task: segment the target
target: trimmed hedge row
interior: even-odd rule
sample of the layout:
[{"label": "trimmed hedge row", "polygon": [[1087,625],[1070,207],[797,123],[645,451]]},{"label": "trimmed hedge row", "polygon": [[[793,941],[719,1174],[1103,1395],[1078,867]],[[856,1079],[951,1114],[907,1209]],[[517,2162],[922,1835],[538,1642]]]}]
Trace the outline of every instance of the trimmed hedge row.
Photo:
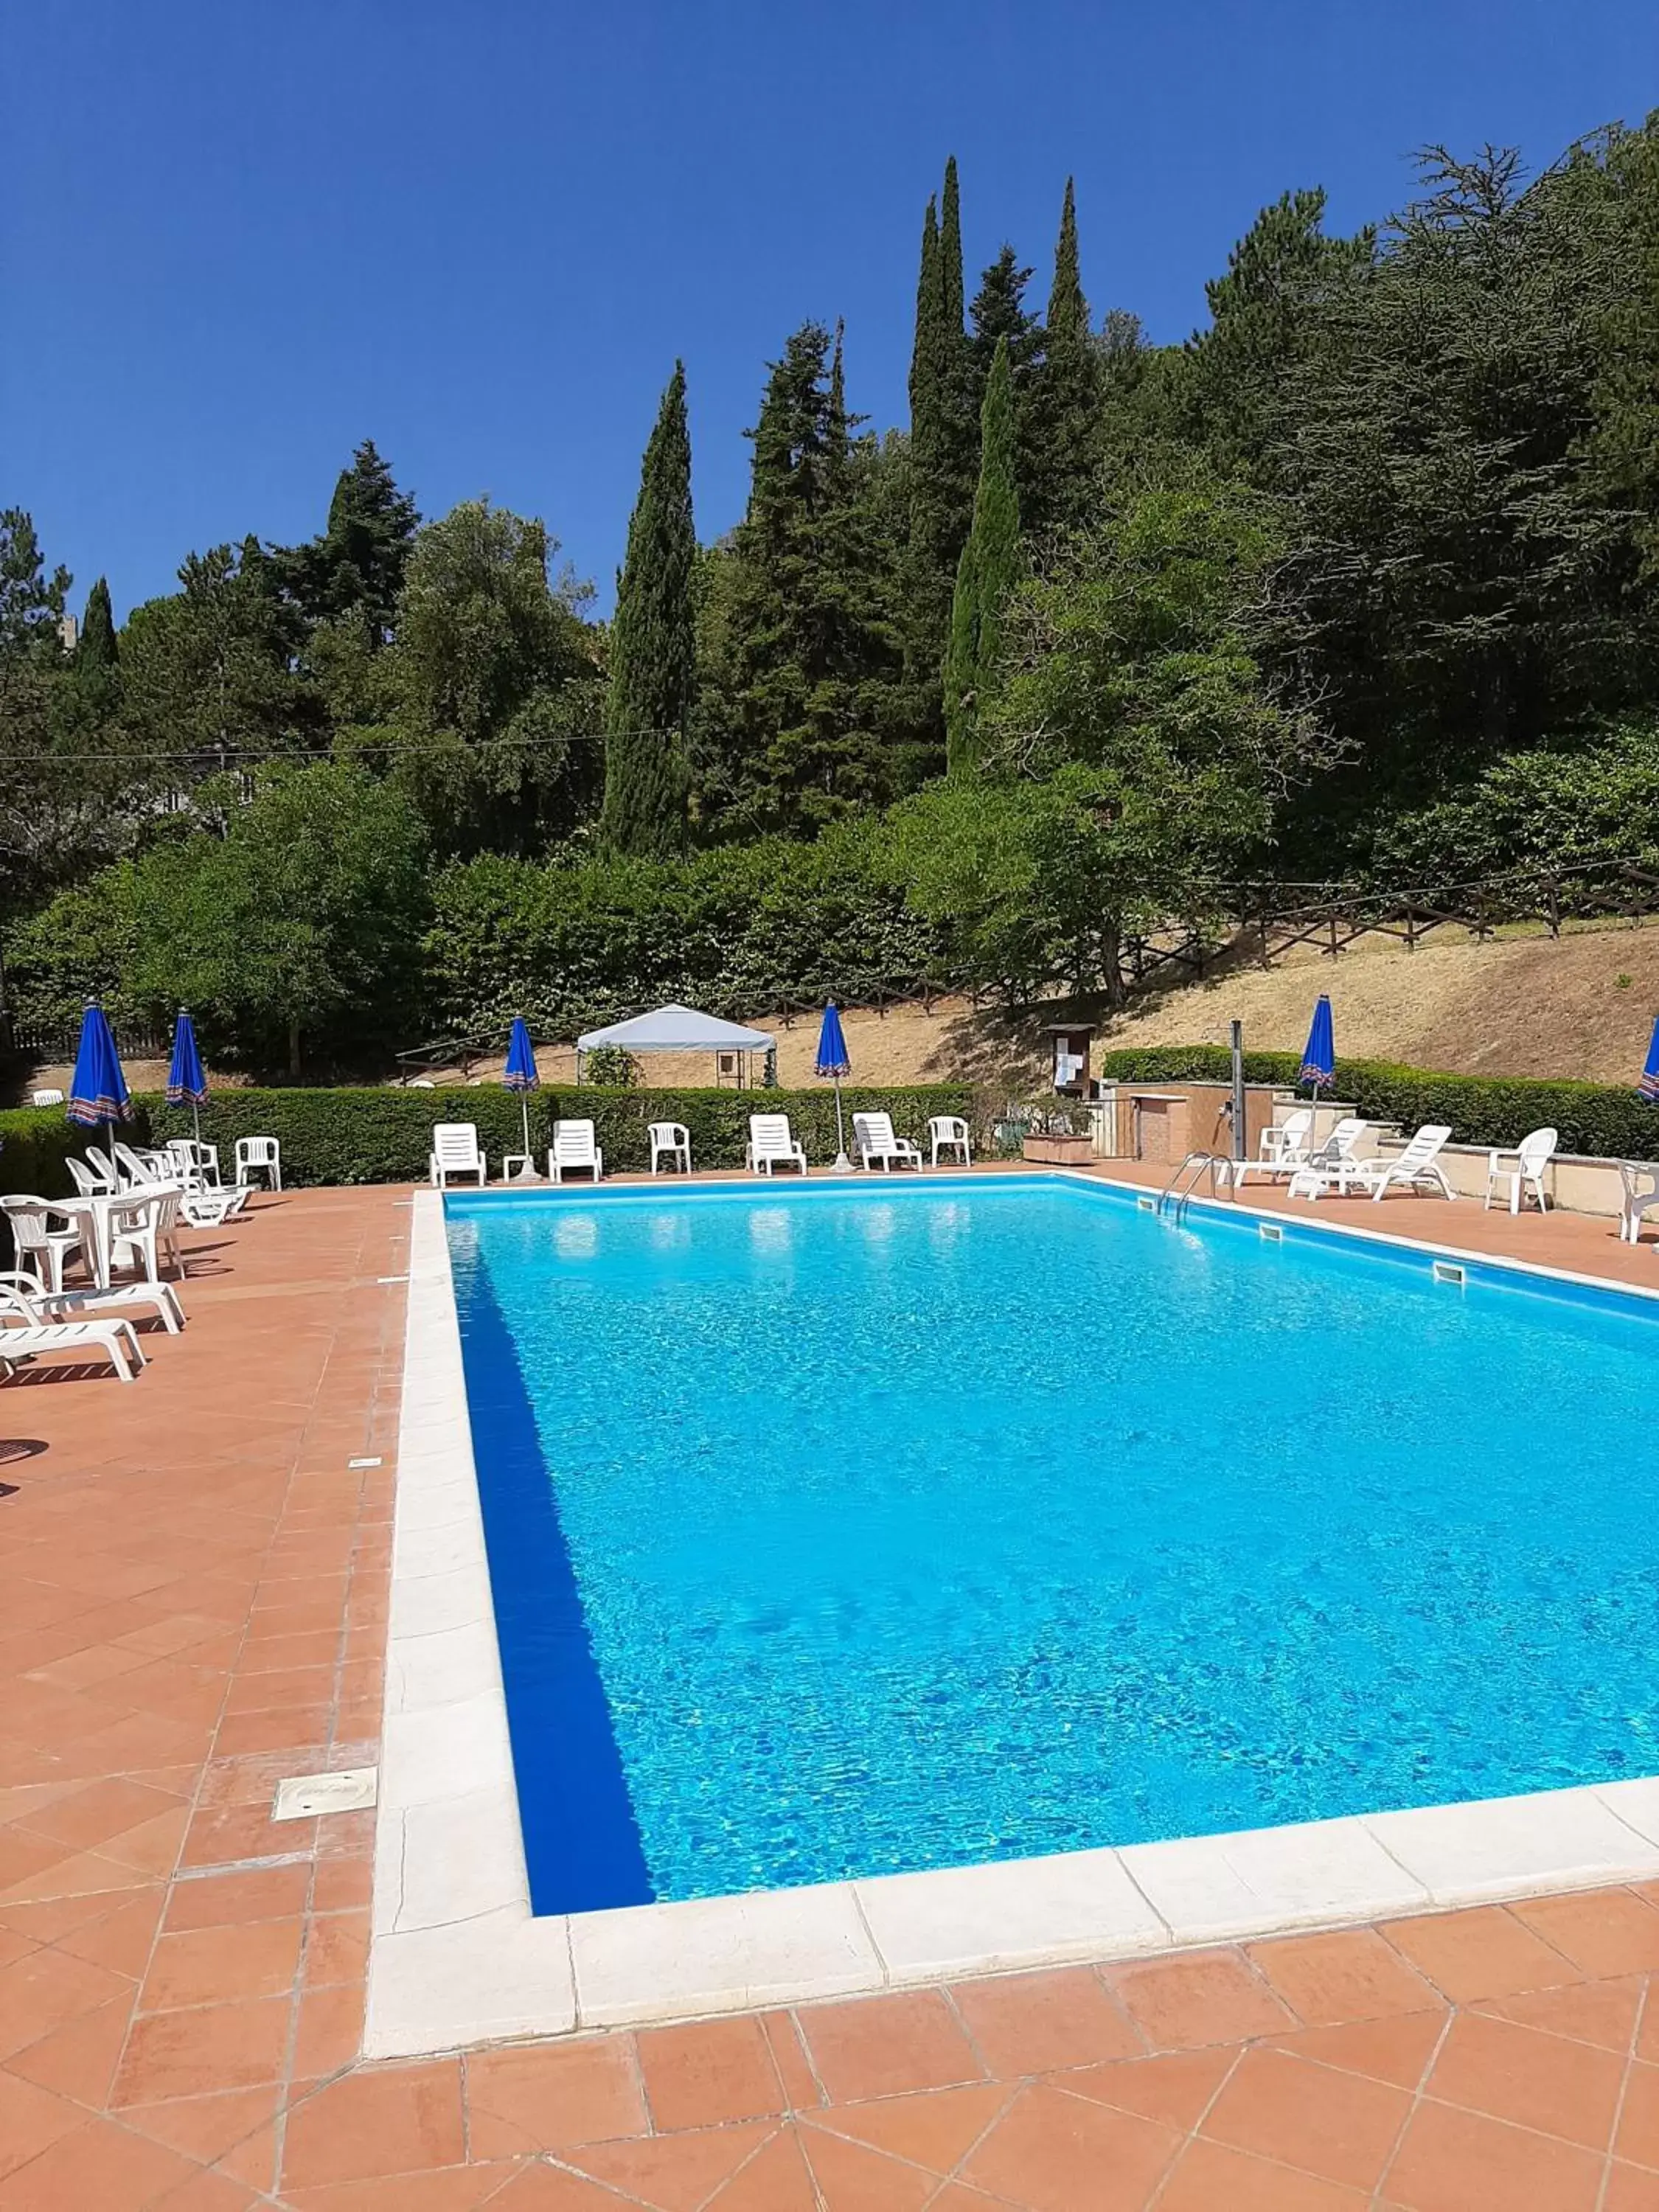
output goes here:
[{"label": "trimmed hedge row", "polygon": [[[281,1142],[285,1184],[345,1184],[425,1179],[432,1127],[440,1121],[472,1121],[495,1177],[501,1154],[523,1148],[520,1101],[497,1085],[427,1091],[403,1088],[235,1090],[214,1092],[202,1111],[202,1135],[218,1145],[227,1173],[236,1137],[270,1134]],[[591,1118],[609,1170],[649,1166],[647,1125],[651,1121],[679,1121],[690,1133],[694,1164],[703,1168],[741,1166],[751,1112],[787,1112],[811,1162],[827,1163],[836,1153],[835,1093],[828,1085],[809,1091],[657,1090],[556,1087],[529,1094],[531,1144],[541,1164],[556,1118]],[[842,1097],[849,1146],[854,1110],[888,1110],[898,1133],[921,1141],[930,1115],[948,1114],[975,1116],[972,1087],[958,1084],[905,1088],[844,1087]],[[190,1112],[148,1098],[142,1103],[145,1120],[157,1140],[191,1132]],[[0,1153],[0,1181],[10,1182],[6,1154]]]},{"label": "trimmed hedge row", "polygon": [[[1455,1142],[1512,1146],[1531,1129],[1554,1125],[1564,1152],[1644,1159],[1659,1158],[1659,1107],[1644,1102],[1634,1088],[1571,1081],[1474,1077],[1422,1070],[1382,1061],[1338,1059],[1332,1096],[1351,1103],[1366,1119],[1396,1122],[1409,1133],[1426,1122],[1449,1124]],[[1094,1071],[1103,1079],[1133,1081],[1229,1080],[1231,1055],[1225,1046],[1198,1045],[1120,1049],[1102,1054]],[[1302,1062],[1297,1053],[1247,1052],[1243,1058],[1247,1082],[1294,1085]]]},{"label": "trimmed hedge row", "polygon": [[[0,1190],[49,1197],[70,1194],[74,1185],[64,1163],[69,1155],[82,1155],[98,1133],[70,1122],[62,1108],[0,1109]],[[141,1109],[124,1133],[131,1133],[131,1141],[148,1142],[148,1121]]]}]

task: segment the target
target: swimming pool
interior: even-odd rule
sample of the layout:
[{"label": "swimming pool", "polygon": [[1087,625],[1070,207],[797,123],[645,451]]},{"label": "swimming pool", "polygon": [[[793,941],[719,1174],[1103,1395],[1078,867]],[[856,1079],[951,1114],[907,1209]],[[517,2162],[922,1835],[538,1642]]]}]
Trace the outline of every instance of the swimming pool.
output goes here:
[{"label": "swimming pool", "polygon": [[1473,1267],[1462,1286],[1434,1280],[1427,1260],[1308,1231],[1264,1243],[1254,1217],[1197,1211],[1176,1228],[1102,1186],[1031,1177],[449,1199],[448,1234],[532,1899],[541,1913],[698,1897],[1477,1798],[1653,1771],[1650,1665],[1659,1576],[1642,1425],[1656,1321],[1635,1301]]}]

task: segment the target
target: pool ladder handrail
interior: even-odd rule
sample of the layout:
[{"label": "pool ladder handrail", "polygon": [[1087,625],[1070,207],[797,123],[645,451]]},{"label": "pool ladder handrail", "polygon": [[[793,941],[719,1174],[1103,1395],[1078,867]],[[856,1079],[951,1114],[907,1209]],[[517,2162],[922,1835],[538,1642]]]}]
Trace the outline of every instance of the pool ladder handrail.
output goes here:
[{"label": "pool ladder handrail", "polygon": [[1158,1194],[1155,1210],[1160,1217],[1168,1210],[1178,1223],[1205,1173],[1208,1172],[1212,1198],[1218,1195],[1217,1174],[1218,1168],[1231,1168],[1230,1158],[1206,1150],[1189,1151]]}]

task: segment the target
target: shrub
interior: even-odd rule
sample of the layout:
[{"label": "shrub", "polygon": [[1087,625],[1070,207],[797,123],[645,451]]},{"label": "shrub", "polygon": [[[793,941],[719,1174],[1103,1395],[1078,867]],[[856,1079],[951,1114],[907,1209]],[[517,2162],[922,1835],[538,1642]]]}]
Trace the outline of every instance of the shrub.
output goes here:
[{"label": "shrub", "polygon": [[[492,1163],[522,1146],[521,1100],[497,1085],[430,1091],[398,1088],[238,1090],[213,1092],[201,1113],[203,1137],[218,1145],[227,1176],[236,1137],[270,1134],[281,1141],[285,1184],[343,1184],[425,1179],[432,1127],[440,1121],[471,1121]],[[527,1095],[532,1147],[539,1160],[548,1146],[556,1118],[591,1118],[609,1170],[644,1169],[649,1165],[647,1125],[652,1121],[678,1121],[690,1131],[694,1164],[702,1168],[742,1166],[749,1115],[759,1110],[787,1112],[811,1161],[830,1160],[836,1151],[835,1097],[829,1085],[810,1091],[643,1090],[557,1087]],[[908,1088],[844,1088],[843,1103],[848,1139],[854,1110],[887,1110],[898,1133],[922,1141],[929,1116],[947,1113],[975,1118],[974,1094],[969,1085],[955,1084]],[[157,1140],[191,1132],[191,1112],[152,1098],[143,1102]]]},{"label": "shrub", "polygon": [[[0,1191],[50,1197],[70,1194],[74,1186],[64,1163],[69,1155],[82,1155],[91,1144],[106,1145],[104,1132],[89,1130],[69,1121],[62,1107],[24,1108],[0,1111]],[[118,1139],[143,1143],[148,1140],[148,1119],[140,1112],[117,1130]]]},{"label": "shrub", "polygon": [[[1617,1158],[1659,1158],[1659,1107],[1647,1103],[1633,1087],[1556,1080],[1475,1077],[1426,1071],[1382,1061],[1338,1059],[1332,1096],[1352,1104],[1367,1119],[1396,1122],[1409,1132],[1427,1122],[1447,1123],[1455,1142],[1510,1146],[1534,1127],[1556,1126],[1565,1152]],[[1096,1072],[1103,1078],[1134,1081],[1228,1080],[1231,1057],[1224,1046],[1124,1048],[1102,1054]],[[1300,1066],[1299,1054],[1257,1052],[1243,1055],[1247,1082],[1294,1085]]]}]

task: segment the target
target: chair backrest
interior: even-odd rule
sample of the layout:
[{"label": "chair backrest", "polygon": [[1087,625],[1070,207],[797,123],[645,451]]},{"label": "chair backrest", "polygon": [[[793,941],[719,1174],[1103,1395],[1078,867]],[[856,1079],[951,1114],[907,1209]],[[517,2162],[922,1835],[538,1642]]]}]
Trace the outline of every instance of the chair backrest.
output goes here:
[{"label": "chair backrest", "polygon": [[750,1149],[757,1155],[777,1153],[788,1154],[793,1151],[793,1142],[787,1115],[781,1114],[754,1115],[750,1117]]},{"label": "chair backrest", "polygon": [[94,1175],[84,1161],[73,1156],[66,1157],[65,1164],[80,1195],[88,1197],[99,1194],[106,1186]]},{"label": "chair backrest", "polygon": [[118,1141],[112,1147],[115,1158],[131,1182],[141,1185],[155,1182],[155,1172],[150,1161],[139,1154],[132,1146]]},{"label": "chair backrest", "polygon": [[1659,1195],[1659,1164],[1621,1160],[1619,1165],[1624,1194],[1628,1200],[1641,1196]]},{"label": "chair backrest", "polygon": [[595,1155],[594,1125],[591,1118],[556,1121],[553,1133],[553,1147],[556,1159],[575,1164],[591,1160]]},{"label": "chair backrest", "polygon": [[235,1146],[235,1158],[239,1164],[251,1165],[270,1165],[276,1163],[280,1156],[279,1140],[274,1138],[255,1136],[238,1138]]},{"label": "chair backrest", "polygon": [[1547,1127],[1530,1132],[1520,1143],[1517,1151],[1523,1171],[1536,1175],[1553,1156],[1559,1142],[1559,1133],[1556,1128]]},{"label": "chair backrest", "polygon": [[1414,1133],[1393,1164],[1398,1167],[1418,1167],[1432,1159],[1449,1139],[1451,1133],[1449,1125],[1431,1125],[1423,1126]]},{"label": "chair backrest", "polygon": [[0,1208],[4,1212],[17,1249],[39,1249],[46,1243],[49,1229],[50,1202],[36,1196],[12,1194],[0,1196]]},{"label": "chair backrest", "polygon": [[1281,1148],[1286,1150],[1301,1149],[1306,1146],[1314,1127],[1315,1111],[1311,1107],[1291,1110],[1279,1126]]},{"label": "chair backrest", "polygon": [[660,1121],[649,1124],[648,1136],[650,1146],[661,1148],[689,1146],[689,1132],[685,1126],[673,1121]]},{"label": "chair backrest", "polygon": [[472,1167],[478,1163],[478,1142],[476,1125],[466,1123],[435,1124],[433,1132],[433,1152],[441,1165]]},{"label": "chair backrest", "polygon": [[860,1149],[878,1151],[896,1149],[896,1140],[890,1114],[884,1112],[854,1113],[854,1121],[855,1140]]},{"label": "chair backrest", "polygon": [[946,1115],[930,1117],[927,1125],[930,1139],[934,1138],[953,1140],[965,1139],[968,1134],[968,1124],[964,1117]]},{"label": "chair backrest", "polygon": [[1347,1158],[1367,1124],[1362,1117],[1345,1117],[1337,1122],[1321,1144],[1314,1148],[1310,1157],[1314,1164],[1328,1164]]},{"label": "chair backrest", "polygon": [[31,1297],[18,1285],[8,1280],[0,1282],[0,1317],[9,1317],[21,1320],[33,1327],[41,1325],[43,1318],[33,1304]]},{"label": "chair backrest", "polygon": [[45,1107],[64,1104],[64,1094],[61,1089],[49,1087],[33,1091],[30,1095],[30,1103],[33,1107]]}]

